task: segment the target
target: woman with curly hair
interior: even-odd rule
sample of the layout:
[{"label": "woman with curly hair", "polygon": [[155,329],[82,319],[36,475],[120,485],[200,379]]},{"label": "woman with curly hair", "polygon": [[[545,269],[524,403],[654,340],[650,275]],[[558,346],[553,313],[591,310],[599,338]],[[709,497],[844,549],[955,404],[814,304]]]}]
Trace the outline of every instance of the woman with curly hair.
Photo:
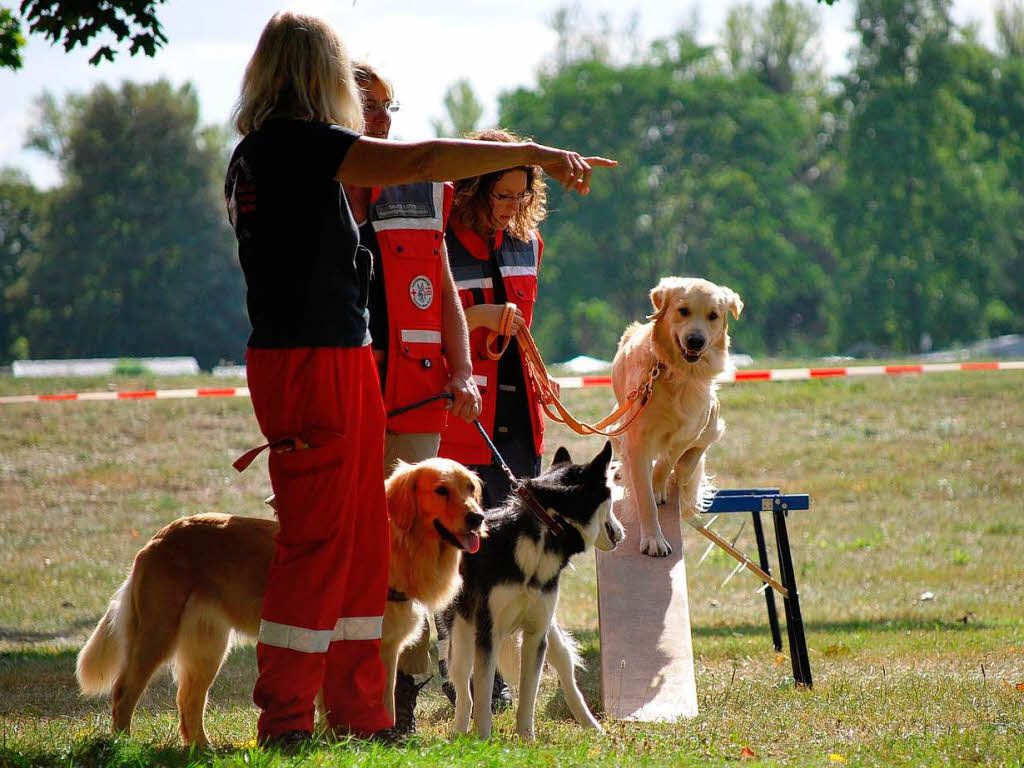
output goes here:
[{"label": "woman with curly hair", "polygon": [[[531,386],[524,357],[514,334],[532,324],[543,246],[538,226],[546,214],[546,187],[540,168],[530,163],[456,182],[450,223],[446,235],[449,260],[469,328],[473,372],[483,398],[480,422],[517,477],[535,477],[539,472],[543,444],[544,418],[537,391]],[[509,481],[500,467],[492,464],[490,450],[475,426],[452,420],[443,434],[440,455],[468,464],[484,481],[484,501],[488,507],[502,504],[510,489]],[[508,144],[523,140],[506,130],[496,129],[475,134],[475,140]],[[488,346],[490,333],[500,334],[497,340]]]},{"label": "woman with curly hair", "polygon": [[350,60],[341,41],[329,24],[314,16],[281,11],[270,19],[246,68],[234,121],[242,137],[229,162],[224,188],[229,218],[237,238],[252,328],[246,358],[251,402],[266,444],[245,454],[235,465],[243,470],[261,449],[270,448],[269,471],[281,526],[267,579],[257,646],[258,676],[253,697],[260,710],[258,740],[289,745],[311,735],[315,695],[321,688],[329,726],[334,733],[368,736],[389,728],[393,721],[383,703],[386,680],[379,648],[388,585],[389,537],[383,470],[385,415],[367,324],[367,299],[370,265],[341,185],[370,187],[464,178],[534,163],[568,187],[587,193],[592,167],[615,163],[531,143],[500,144],[459,140],[397,142],[362,136],[363,112]]},{"label": "woman with curly hair", "polygon": [[[530,382],[524,357],[514,334],[532,324],[543,246],[538,227],[546,215],[546,186],[539,166],[526,164],[457,181],[446,240],[450,265],[469,328],[473,373],[483,399],[479,421],[516,477],[537,477],[543,451],[544,418],[538,394]],[[473,469],[484,483],[483,496],[485,509],[501,505],[510,492],[510,482],[501,467],[493,463],[490,448],[474,425],[451,419],[443,433],[439,455],[457,460]],[[446,675],[450,615],[435,616],[439,639],[439,671],[444,691],[454,705],[455,691]],[[474,139],[506,145],[523,140],[505,129],[492,129],[475,134]],[[511,705],[510,689],[496,672],[491,711]]]}]

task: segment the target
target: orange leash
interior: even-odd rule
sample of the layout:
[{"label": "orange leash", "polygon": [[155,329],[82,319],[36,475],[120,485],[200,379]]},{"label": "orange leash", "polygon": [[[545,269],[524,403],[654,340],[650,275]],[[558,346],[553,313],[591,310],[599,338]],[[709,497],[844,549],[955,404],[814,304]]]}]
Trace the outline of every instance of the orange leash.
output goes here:
[{"label": "orange leash", "polygon": [[[486,340],[485,349],[488,356],[491,360],[499,360],[507,350],[514,336],[511,332],[513,323],[517,310],[517,305],[511,302],[504,304],[503,312],[499,322],[499,331],[489,333]],[[499,350],[495,350],[493,344],[500,339],[504,340]]]},{"label": "orange leash", "polygon": [[[643,382],[628,393],[624,402],[619,407],[596,423],[591,424],[577,420],[562,403],[556,394],[555,386],[529,329],[524,325],[516,335],[524,355],[531,379],[540,396],[541,405],[546,415],[554,422],[563,424],[578,434],[585,435],[595,434],[610,437],[619,435],[626,431],[647,406],[653,393],[654,382],[661,373],[662,367],[660,363],[654,364]],[[496,333],[492,331],[486,339],[487,354],[493,359],[499,359],[511,342],[511,337],[505,333]],[[501,329],[508,331],[516,306],[510,303],[502,317]],[[500,352],[494,348],[494,343],[500,335],[506,338]]]}]

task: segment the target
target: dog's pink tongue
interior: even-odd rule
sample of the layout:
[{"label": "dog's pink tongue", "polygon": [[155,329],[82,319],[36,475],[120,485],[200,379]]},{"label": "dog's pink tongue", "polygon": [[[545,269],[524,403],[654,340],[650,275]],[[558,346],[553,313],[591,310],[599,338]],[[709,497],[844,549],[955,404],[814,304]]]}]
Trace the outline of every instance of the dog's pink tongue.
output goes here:
[{"label": "dog's pink tongue", "polygon": [[476,553],[480,547],[480,537],[478,533],[472,532],[458,535],[460,543],[465,551],[470,554]]}]

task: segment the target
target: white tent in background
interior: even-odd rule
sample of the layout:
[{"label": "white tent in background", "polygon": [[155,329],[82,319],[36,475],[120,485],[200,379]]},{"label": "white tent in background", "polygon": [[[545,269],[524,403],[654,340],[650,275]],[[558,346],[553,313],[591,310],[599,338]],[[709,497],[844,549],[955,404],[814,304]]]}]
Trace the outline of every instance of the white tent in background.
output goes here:
[{"label": "white tent in background", "polygon": [[589,374],[609,370],[611,366],[611,362],[598,359],[584,355],[580,355],[567,361],[558,364],[566,374]]}]

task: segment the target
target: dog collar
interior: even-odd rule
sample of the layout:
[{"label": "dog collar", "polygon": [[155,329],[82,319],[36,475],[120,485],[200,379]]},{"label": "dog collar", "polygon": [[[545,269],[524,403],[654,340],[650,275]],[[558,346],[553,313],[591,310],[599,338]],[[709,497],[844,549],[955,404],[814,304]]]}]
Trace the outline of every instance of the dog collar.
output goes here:
[{"label": "dog collar", "polygon": [[549,514],[547,510],[543,507],[522,481],[516,481],[514,487],[514,491],[526,504],[533,513],[549,530],[555,536],[560,535],[563,531],[563,527],[556,517]]}]

